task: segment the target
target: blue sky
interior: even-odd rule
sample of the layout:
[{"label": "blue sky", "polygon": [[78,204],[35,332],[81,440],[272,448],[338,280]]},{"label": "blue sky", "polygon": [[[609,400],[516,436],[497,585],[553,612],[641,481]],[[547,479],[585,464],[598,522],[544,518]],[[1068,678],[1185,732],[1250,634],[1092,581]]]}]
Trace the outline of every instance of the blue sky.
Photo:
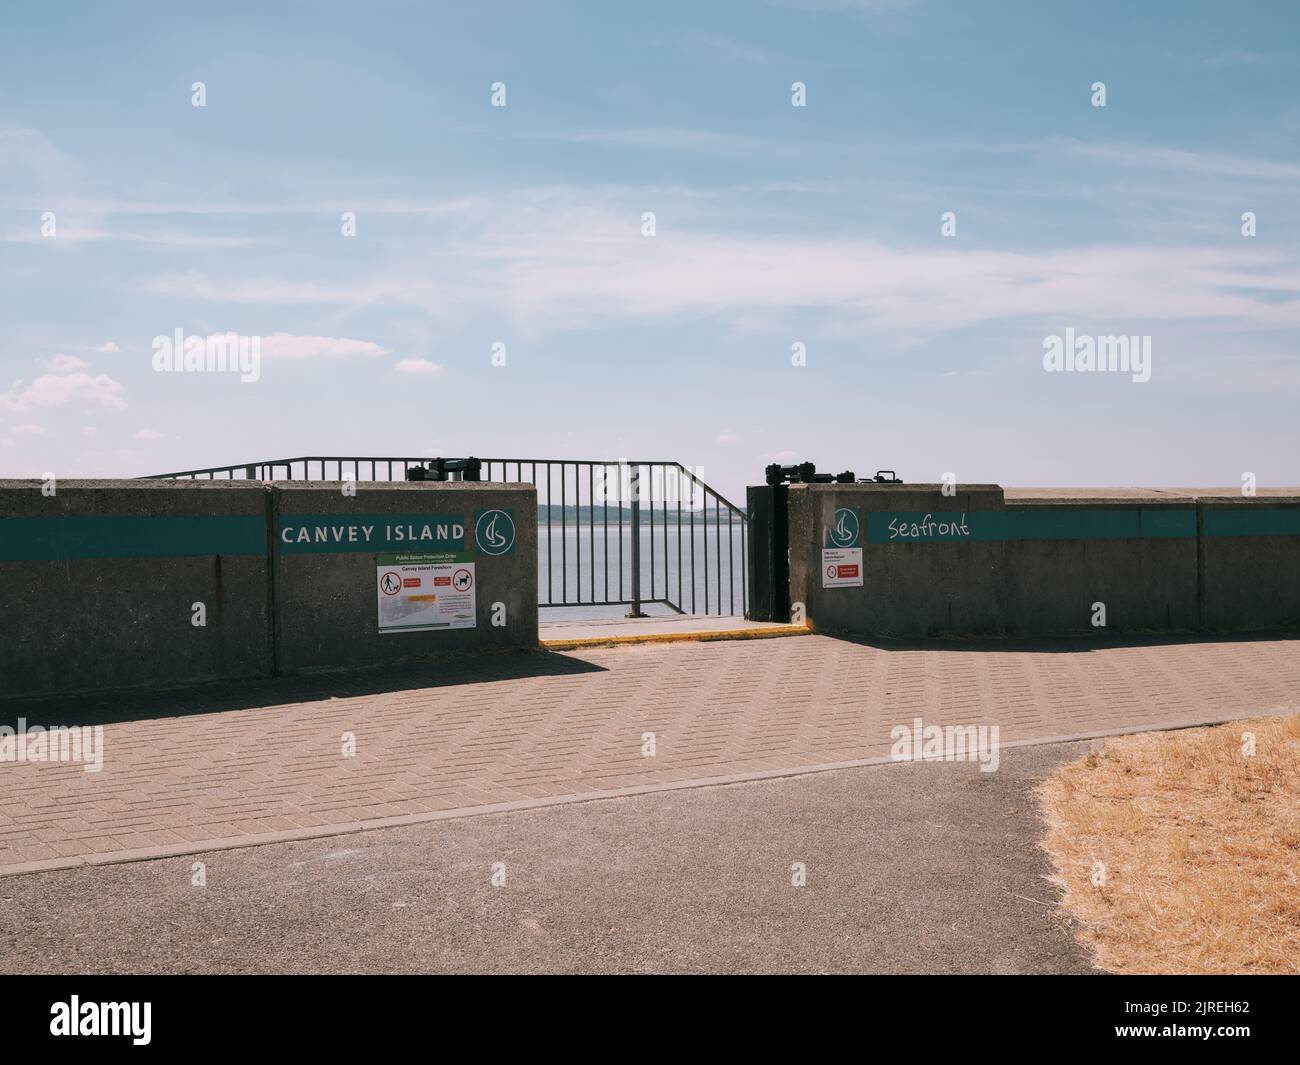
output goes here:
[{"label": "blue sky", "polygon": [[[1300,433],[1300,8],[1293,3],[789,2],[782,3],[530,4],[20,4],[6,9],[0,69],[0,476],[121,476],[310,453],[668,459],[703,468],[706,479],[734,498],[771,462],[810,458],[826,469],[895,467],[905,479],[1045,485],[1235,485],[1248,470],[1263,484],[1296,484]],[[263,337],[262,377],[153,372],[151,341],[175,331]],[[1044,372],[1044,337],[1075,333],[1151,336],[1152,378]],[[806,84],[807,106],[790,106],[794,81]],[[356,237],[341,235],[342,212],[356,213]],[[506,107],[491,107],[492,83],[506,84]],[[945,211],[957,214],[956,236],[940,235]],[[790,365],[793,343],[806,345],[807,366]],[[1241,235],[1245,211],[1257,215],[1257,236]],[[491,366],[492,344],[506,344],[506,366]],[[1095,81],[1106,83],[1106,107],[1091,104]],[[196,81],[206,85],[206,107],[191,106]],[[643,212],[655,213],[655,236],[642,235]]]}]

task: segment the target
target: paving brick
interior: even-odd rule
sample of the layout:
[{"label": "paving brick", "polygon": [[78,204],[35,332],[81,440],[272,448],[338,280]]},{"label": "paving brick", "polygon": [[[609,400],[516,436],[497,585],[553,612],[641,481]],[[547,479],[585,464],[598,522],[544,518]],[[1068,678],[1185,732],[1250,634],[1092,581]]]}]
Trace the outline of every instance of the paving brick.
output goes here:
[{"label": "paving brick", "polygon": [[[886,756],[892,727],[920,718],[927,724],[998,724],[1002,743],[1145,729],[1300,709],[1300,642],[1285,638],[1094,643],[884,645],[814,636],[788,640],[629,646],[565,654],[493,656],[451,665],[439,685],[424,688],[415,673],[392,693],[371,675],[265,682],[192,694],[145,693],[106,700],[28,701],[7,716],[106,724],[105,766],[100,774],[65,765],[0,764],[0,872],[38,858],[84,859],[129,850],[241,838],[471,807],[793,769]],[[341,732],[358,733],[357,758],[341,758]],[[642,757],[643,733],[655,732],[658,754]]]}]

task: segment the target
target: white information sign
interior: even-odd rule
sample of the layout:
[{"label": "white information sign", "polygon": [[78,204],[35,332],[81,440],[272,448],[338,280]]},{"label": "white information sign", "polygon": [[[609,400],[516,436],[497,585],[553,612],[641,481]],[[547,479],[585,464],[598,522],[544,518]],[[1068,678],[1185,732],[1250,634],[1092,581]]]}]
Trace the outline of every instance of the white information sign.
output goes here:
[{"label": "white information sign", "polygon": [[471,628],[476,626],[476,574],[472,554],[465,552],[377,555],[378,630],[381,634],[436,629]]},{"label": "white information sign", "polygon": [[862,562],[862,547],[852,548],[823,548],[822,553],[822,588],[843,587],[863,587]]}]

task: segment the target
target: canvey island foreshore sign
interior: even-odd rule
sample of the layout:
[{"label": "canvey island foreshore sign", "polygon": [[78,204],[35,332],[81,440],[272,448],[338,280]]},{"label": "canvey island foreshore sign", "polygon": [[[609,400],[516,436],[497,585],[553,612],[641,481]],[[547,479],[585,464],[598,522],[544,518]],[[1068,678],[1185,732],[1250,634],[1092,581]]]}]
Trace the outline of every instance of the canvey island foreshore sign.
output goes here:
[{"label": "canvey island foreshore sign", "polygon": [[[477,553],[494,556],[512,554],[517,543],[514,508],[485,508],[475,511],[471,516],[461,513],[377,514],[292,514],[279,516],[276,531],[277,547],[283,553],[326,552],[373,552],[381,550],[472,550],[477,548]],[[472,537],[467,536],[467,528],[475,530]]]},{"label": "canvey island foreshore sign", "polygon": [[283,515],[278,519],[276,536],[279,548],[283,553],[328,552],[374,552],[381,549],[406,548],[463,550],[466,546],[466,521],[464,514],[424,513],[416,514],[327,515]]}]

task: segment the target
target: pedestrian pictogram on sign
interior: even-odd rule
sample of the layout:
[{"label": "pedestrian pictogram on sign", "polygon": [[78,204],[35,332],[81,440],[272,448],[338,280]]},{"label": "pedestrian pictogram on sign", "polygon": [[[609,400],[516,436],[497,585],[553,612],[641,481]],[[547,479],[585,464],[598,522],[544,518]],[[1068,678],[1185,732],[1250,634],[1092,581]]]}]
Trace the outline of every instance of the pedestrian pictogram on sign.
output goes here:
[{"label": "pedestrian pictogram on sign", "polygon": [[474,555],[469,552],[382,554],[376,557],[378,590],[377,617],[379,633],[417,632],[440,629],[474,628],[476,624],[475,579]]}]

